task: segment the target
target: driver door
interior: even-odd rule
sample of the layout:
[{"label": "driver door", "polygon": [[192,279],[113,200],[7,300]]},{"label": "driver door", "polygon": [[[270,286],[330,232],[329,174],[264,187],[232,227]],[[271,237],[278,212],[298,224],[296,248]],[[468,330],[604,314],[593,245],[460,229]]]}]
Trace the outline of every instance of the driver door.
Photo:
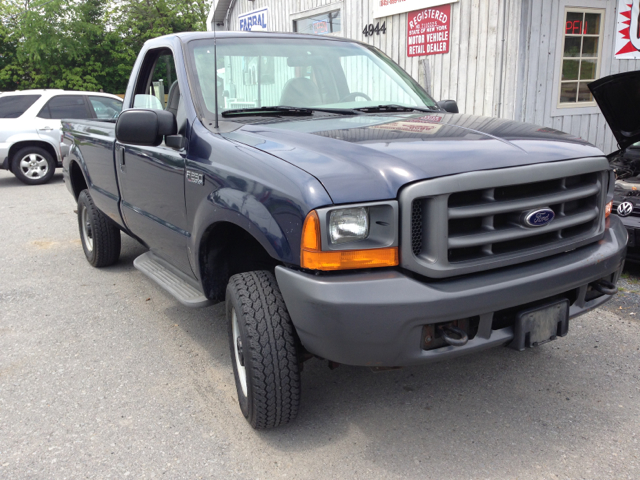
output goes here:
[{"label": "driver door", "polygon": [[[154,253],[187,274],[193,276],[187,253],[187,240],[190,234],[187,230],[187,222],[184,191],[186,149],[177,150],[166,146],[164,142],[156,147],[127,145],[116,143],[116,161],[121,194],[121,208],[126,225],[135,235],[145,242]],[[147,77],[138,79],[133,106],[160,108],[175,112],[171,107],[176,103],[168,97],[175,95],[178,88],[175,65],[172,53],[169,49],[149,51],[139,72]],[[172,85],[174,92],[170,92]]]}]

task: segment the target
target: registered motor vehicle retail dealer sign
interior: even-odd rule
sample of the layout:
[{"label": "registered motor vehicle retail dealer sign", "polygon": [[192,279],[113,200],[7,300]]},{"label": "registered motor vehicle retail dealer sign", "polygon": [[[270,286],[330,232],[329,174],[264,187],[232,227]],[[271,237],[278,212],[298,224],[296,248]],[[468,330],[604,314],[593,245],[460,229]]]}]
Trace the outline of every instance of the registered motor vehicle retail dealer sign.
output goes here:
[{"label": "registered motor vehicle retail dealer sign", "polygon": [[451,4],[416,11],[409,12],[408,17],[407,40],[407,55],[410,57],[449,53],[450,37],[450,26]]},{"label": "registered motor vehicle retail dealer sign", "polygon": [[455,3],[459,0],[374,0],[373,4],[374,10],[374,18],[379,18],[428,8],[440,5]]}]

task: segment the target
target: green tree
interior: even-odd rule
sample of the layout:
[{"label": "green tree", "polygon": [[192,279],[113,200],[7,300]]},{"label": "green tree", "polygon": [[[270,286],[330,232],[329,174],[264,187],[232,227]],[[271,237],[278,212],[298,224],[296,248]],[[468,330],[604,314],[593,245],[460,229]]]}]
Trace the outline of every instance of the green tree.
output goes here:
[{"label": "green tree", "polygon": [[0,90],[36,88],[57,88],[77,90],[102,90],[121,94],[126,88],[128,78],[138,53],[145,41],[158,36],[182,31],[203,30],[210,0],[121,0],[116,3],[108,0],[0,0],[0,84]]}]

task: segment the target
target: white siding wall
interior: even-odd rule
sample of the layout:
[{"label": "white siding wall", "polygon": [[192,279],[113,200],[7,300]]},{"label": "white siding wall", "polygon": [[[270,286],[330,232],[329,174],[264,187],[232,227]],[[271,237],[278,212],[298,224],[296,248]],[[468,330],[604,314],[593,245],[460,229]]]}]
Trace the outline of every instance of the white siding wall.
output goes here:
[{"label": "white siding wall", "polygon": [[[238,29],[238,15],[265,6],[270,7],[269,30],[288,32],[293,30],[292,15],[331,5],[342,8],[343,36],[369,43],[381,49],[424,86],[436,100],[455,99],[462,113],[508,118],[556,128],[583,137],[608,153],[618,147],[601,114],[552,116],[554,102],[553,87],[561,46],[557,47],[558,29],[562,28],[564,5],[585,6],[583,2],[603,4],[610,14],[605,20],[607,35],[612,36],[615,28],[615,0],[461,0],[451,5],[450,53],[423,57],[406,57],[407,13],[379,19],[373,19],[373,0],[258,0],[254,1],[238,0],[233,4],[228,29]],[[609,51],[603,55],[600,76],[626,71],[640,69],[640,61],[627,60],[621,61],[613,59],[613,41],[609,41]],[[386,21],[387,33],[368,37],[361,35],[364,25]]]},{"label": "white siding wall", "polygon": [[522,87],[518,91],[517,105],[515,119],[552,127],[581,137],[593,143],[607,153],[617,150],[617,143],[602,114],[598,113],[552,116],[556,100],[553,88],[555,82],[559,82],[557,69],[560,59],[562,44],[558,40],[558,32],[563,26],[565,7],[592,7],[606,9],[604,50],[601,58],[600,77],[618,73],[640,69],[640,60],[618,60],[614,58],[616,18],[617,0],[523,0],[522,30],[527,33],[521,44],[521,73],[519,81]]}]

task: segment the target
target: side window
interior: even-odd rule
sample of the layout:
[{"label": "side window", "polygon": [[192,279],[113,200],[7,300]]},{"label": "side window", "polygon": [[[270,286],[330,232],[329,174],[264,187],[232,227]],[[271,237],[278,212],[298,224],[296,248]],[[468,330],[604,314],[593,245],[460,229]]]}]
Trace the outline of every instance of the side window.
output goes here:
[{"label": "side window", "polygon": [[9,96],[0,97],[0,118],[17,118],[19,117],[40,98],[40,95],[7,95]]},{"label": "side window", "polygon": [[90,103],[95,113],[96,118],[101,119],[112,119],[116,118],[122,109],[122,102],[109,97],[93,96],[88,96]]},{"label": "side window", "polygon": [[[154,56],[156,59],[149,77],[138,79],[138,83],[134,100],[134,108],[140,108],[163,109],[171,111],[176,114],[180,96],[177,82],[177,78],[175,64],[172,53],[168,50],[163,50],[158,56],[156,52],[148,52],[145,62],[153,61]],[[144,68],[140,71],[150,71]]]},{"label": "side window", "polygon": [[50,99],[41,110],[37,116],[41,118],[60,119],[79,119],[92,118],[93,116],[89,110],[82,95],[58,95]]}]

